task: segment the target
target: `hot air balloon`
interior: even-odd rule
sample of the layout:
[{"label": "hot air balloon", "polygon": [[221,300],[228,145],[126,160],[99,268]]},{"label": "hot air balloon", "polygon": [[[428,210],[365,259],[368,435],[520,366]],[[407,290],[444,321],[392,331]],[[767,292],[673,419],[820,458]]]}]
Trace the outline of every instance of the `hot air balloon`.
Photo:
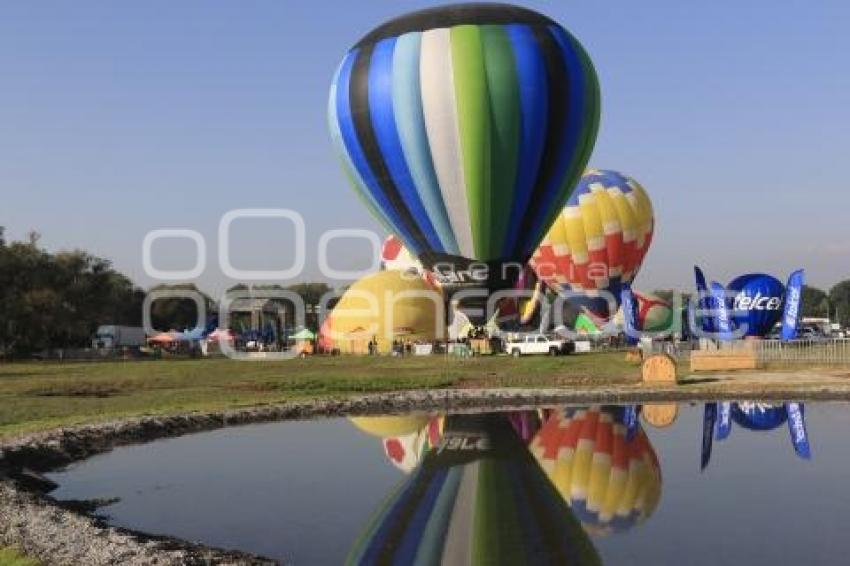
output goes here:
[{"label": "hot air balloon", "polygon": [[350,417],[349,421],[353,424],[360,430],[372,436],[383,438],[415,433],[419,431],[428,424],[429,420],[428,416],[424,415],[405,415],[401,416],[378,416]]},{"label": "hot air balloon", "polygon": [[739,276],[729,283],[727,290],[735,293],[730,304],[732,321],[735,328],[741,329],[746,325],[745,337],[762,337],[772,330],[775,324],[781,320],[785,286],[777,279],[769,275],[756,273]]},{"label": "hot air balloon", "polygon": [[787,420],[788,416],[784,404],[773,404],[750,402],[742,402],[731,404],[731,418],[738,425],[751,430],[764,431],[774,429],[784,424]]},{"label": "hot air balloon", "polygon": [[799,457],[807,460],[811,458],[811,449],[806,429],[804,404],[796,402],[788,402],[781,404],[771,404],[752,402],[741,402],[731,404],[731,419],[739,426],[756,431],[767,431],[775,429],[787,422],[792,446]]},{"label": "hot air balloon", "polygon": [[404,273],[408,276],[417,276],[422,277],[437,289],[440,289],[440,283],[430,271],[425,270],[421,262],[411,254],[409,250],[404,246],[402,241],[396,235],[390,235],[385,240],[382,246],[381,255],[381,264],[383,269],[391,271],[399,271]]},{"label": "hot air balloon", "polygon": [[607,320],[614,313],[605,299],[599,297],[599,291],[608,291],[619,306],[621,285],[630,282],[635,278],[652,241],[654,226],[653,208],[646,192],[635,180],[615,171],[603,170],[589,170],[582,177],[567,203],[534,253],[531,264],[538,276],[556,293],[574,292],[581,295],[570,300],[585,307],[597,318]]},{"label": "hot air balloon", "polygon": [[[670,331],[673,323],[673,310],[669,302],[654,295],[636,291],[632,291],[637,303],[637,315],[638,331],[655,332]],[[624,325],[622,309],[615,314],[615,322],[622,327]]]},{"label": "hot air balloon", "polygon": [[555,489],[534,460],[504,414],[447,415],[442,437],[438,446],[427,453],[421,463],[382,505],[353,546],[347,560],[348,564],[479,564],[483,565],[516,564],[557,564],[594,565],[602,563],[592,544]]},{"label": "hot air balloon", "polygon": [[422,273],[424,269],[421,263],[410,252],[404,245],[402,241],[395,235],[390,235],[385,240],[382,246],[381,255],[381,263],[383,268],[387,270],[409,272]]},{"label": "hot air balloon", "polygon": [[628,529],[650,516],[656,507],[661,496],[661,474],[657,457],[642,427],[638,425],[633,438],[627,441],[627,426],[623,423],[624,411],[623,407],[595,406],[584,409],[569,408],[552,412],[532,443],[531,450],[543,469],[577,517],[591,534],[601,534]]},{"label": "hot air balloon", "polygon": [[[514,286],[518,296],[503,297],[498,303],[498,322],[500,326],[504,325],[513,326],[529,324],[537,311],[544,291],[541,281],[539,283],[531,267],[527,266],[522,270]],[[421,262],[408,250],[397,236],[391,235],[384,240],[381,253],[381,264],[385,270],[401,271],[407,274],[415,274],[423,277],[437,288],[441,288],[439,281],[434,277],[432,272],[425,270]],[[461,313],[460,319],[456,321],[460,327],[465,327],[469,319],[465,314]]]},{"label": "hot air balloon", "polygon": [[382,440],[385,456],[395,467],[407,474],[411,473],[421,462],[425,455],[431,450],[437,446],[442,435],[444,417],[434,416],[429,418],[426,425],[416,431],[401,435],[384,437]]},{"label": "hot air balloon", "polygon": [[417,467],[426,453],[437,445],[441,437],[444,419],[440,416],[410,415],[402,416],[379,416],[349,417],[349,421],[358,429],[370,435],[381,439],[385,455],[394,466],[405,473],[410,473]]},{"label": "hot air balloon", "polygon": [[368,353],[368,343],[377,341],[377,352],[390,353],[393,339],[432,341],[444,338],[446,330],[444,308],[442,294],[424,279],[410,277],[399,271],[383,271],[362,278],[348,289],[323,323],[320,332],[319,342],[323,350],[338,350],[343,353]]},{"label": "hot air balloon", "polygon": [[780,404],[773,404],[749,401],[734,403],[707,403],[704,408],[703,429],[703,439],[701,453],[701,466],[704,470],[709,464],[713,450],[713,438],[722,441],[730,436],[732,429],[732,422],[745,429],[758,432],[771,431],[787,423],[792,447],[799,458],[807,460],[813,456],[806,427],[804,404],[797,402],[788,402]]},{"label": "hot air balloon", "polygon": [[[493,4],[460,4],[418,11],[386,22],[363,37],[344,58],[331,84],[328,111],[331,136],[350,180],[363,201],[389,232],[395,234],[449,292],[461,289],[508,290],[566,200],[584,168],[595,141],[599,115],[599,88],[593,64],[577,40],[553,20],[525,8]],[[477,313],[477,324],[485,317]]]}]

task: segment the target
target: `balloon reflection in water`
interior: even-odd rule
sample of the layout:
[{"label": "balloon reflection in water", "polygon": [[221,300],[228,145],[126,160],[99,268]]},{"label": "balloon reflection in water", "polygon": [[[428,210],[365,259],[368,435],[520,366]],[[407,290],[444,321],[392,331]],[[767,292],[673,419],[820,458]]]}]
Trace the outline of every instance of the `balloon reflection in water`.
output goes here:
[{"label": "balloon reflection in water", "polygon": [[[399,416],[353,417],[349,419],[357,428],[371,435],[381,438],[386,458],[396,467],[405,473],[410,473],[422,460],[427,453],[438,445],[443,435],[445,416],[425,417],[421,416]],[[537,411],[516,411],[503,413],[517,435],[527,445],[539,430],[541,417]]]},{"label": "balloon reflection in water", "polygon": [[403,436],[383,438],[383,445],[385,454],[392,464],[405,473],[410,473],[419,465],[426,454],[438,445],[442,434],[444,419],[440,417],[432,417],[426,426],[416,432]]},{"label": "balloon reflection in water", "polygon": [[349,418],[350,422],[363,432],[381,439],[386,457],[394,466],[405,473],[409,473],[419,464],[426,453],[437,445],[442,434],[443,418],[436,416],[430,417],[423,415],[355,417]]},{"label": "balloon reflection in water", "polygon": [[731,435],[733,422],[740,427],[751,431],[764,432],[772,431],[787,423],[791,443],[795,453],[800,459],[809,460],[813,456],[806,427],[804,404],[797,402],[790,402],[775,404],[746,401],[733,403],[729,402],[709,403],[704,404],[703,429],[701,451],[701,469],[706,469],[712,457],[714,440],[723,441]]},{"label": "balloon reflection in water", "polygon": [[623,423],[623,407],[594,406],[587,408],[567,408],[553,411],[546,420],[531,445],[531,451],[573,512],[590,534],[601,534],[628,529],[644,520],[654,512],[661,494],[661,475],[659,463],[647,436],[639,424],[632,440],[626,440],[626,427]]},{"label": "balloon reflection in water", "polygon": [[362,431],[373,436],[380,438],[411,434],[417,432],[427,425],[429,418],[427,415],[406,415],[402,416],[350,417],[349,421]]},{"label": "balloon reflection in water", "polygon": [[446,417],[442,437],[437,447],[427,452],[420,465],[386,500],[354,546],[348,558],[350,564],[596,564],[601,563],[592,544],[551,483],[534,460],[508,417],[500,414],[481,415],[453,415]]}]

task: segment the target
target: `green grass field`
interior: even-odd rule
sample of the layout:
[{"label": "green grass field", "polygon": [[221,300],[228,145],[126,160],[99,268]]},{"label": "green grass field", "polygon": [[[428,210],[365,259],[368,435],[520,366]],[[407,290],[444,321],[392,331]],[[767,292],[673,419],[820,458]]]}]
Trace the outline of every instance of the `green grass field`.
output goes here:
[{"label": "green grass field", "polygon": [[279,362],[240,362],[224,359],[83,363],[17,363],[0,365],[0,436],[8,436],[65,425],[99,421],[119,417],[220,409],[318,397],[335,397],[372,392],[444,387],[563,386],[593,383],[606,384],[636,381],[640,375],[637,366],[624,361],[624,353],[596,353],[561,357],[534,356],[517,359],[502,356],[465,359],[438,357],[321,357]]},{"label": "green grass field", "polygon": [[0,547],[0,566],[36,566],[40,563],[36,561],[25,557],[13,548],[5,547]]}]

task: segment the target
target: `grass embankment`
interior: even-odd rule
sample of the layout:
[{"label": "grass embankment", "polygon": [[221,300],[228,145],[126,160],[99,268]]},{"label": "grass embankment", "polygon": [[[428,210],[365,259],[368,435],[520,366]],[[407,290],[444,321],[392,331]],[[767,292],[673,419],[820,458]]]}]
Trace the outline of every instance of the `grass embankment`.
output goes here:
[{"label": "grass embankment", "polygon": [[7,547],[0,547],[0,566],[38,566],[38,562],[32,559],[26,557],[13,548]]},{"label": "grass embankment", "polygon": [[24,363],[0,365],[0,438],[60,426],[105,420],[117,417],[215,410],[317,397],[339,397],[355,394],[441,387],[539,387],[560,385],[611,384],[637,381],[639,375],[638,366],[625,362],[623,353],[598,353],[563,357],[482,357],[464,360],[444,357],[323,357],[277,362],[239,362],[223,359],[85,363]]}]

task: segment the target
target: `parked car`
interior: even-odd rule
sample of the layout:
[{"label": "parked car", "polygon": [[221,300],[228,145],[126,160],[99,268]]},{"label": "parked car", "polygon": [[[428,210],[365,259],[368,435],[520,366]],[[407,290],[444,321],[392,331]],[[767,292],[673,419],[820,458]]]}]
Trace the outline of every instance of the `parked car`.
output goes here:
[{"label": "parked car", "polygon": [[798,339],[813,341],[825,341],[829,338],[817,329],[810,327],[803,327],[799,332]]},{"label": "parked car", "polygon": [[543,334],[529,334],[511,338],[505,341],[505,351],[516,357],[523,355],[543,354],[554,355],[563,355],[571,353],[572,349],[572,343],[568,340],[554,337],[550,337]]}]

